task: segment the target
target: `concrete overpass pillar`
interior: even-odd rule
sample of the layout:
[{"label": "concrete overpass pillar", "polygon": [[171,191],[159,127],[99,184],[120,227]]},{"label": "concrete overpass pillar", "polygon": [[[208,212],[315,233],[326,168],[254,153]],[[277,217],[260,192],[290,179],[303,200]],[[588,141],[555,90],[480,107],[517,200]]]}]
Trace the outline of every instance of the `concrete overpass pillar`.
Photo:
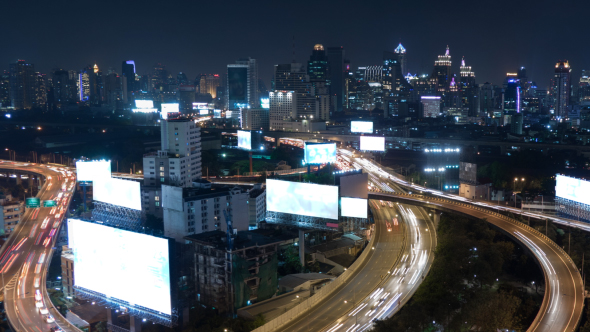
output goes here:
[{"label": "concrete overpass pillar", "polygon": [[135,316],[130,316],[130,332],[141,332],[141,328],[142,318]]},{"label": "concrete overpass pillar", "polygon": [[440,212],[435,210],[433,212],[433,222],[436,230],[438,227],[438,225],[440,221]]},{"label": "concrete overpass pillar", "polygon": [[18,185],[22,184],[22,180],[21,175],[23,174],[16,173],[16,184]]},{"label": "concrete overpass pillar", "polygon": [[299,250],[300,262],[302,266],[302,269],[305,265],[305,249],[304,251],[305,245],[305,232],[303,229],[299,229]]}]

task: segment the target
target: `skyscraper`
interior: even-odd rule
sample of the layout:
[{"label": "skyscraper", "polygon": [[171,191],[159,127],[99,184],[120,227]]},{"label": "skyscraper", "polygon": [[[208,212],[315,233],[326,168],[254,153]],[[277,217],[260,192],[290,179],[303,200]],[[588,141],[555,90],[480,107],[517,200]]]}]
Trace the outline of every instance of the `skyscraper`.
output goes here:
[{"label": "skyscraper", "polygon": [[203,95],[208,93],[213,99],[217,99],[217,88],[221,86],[221,78],[219,74],[200,74],[198,78],[198,82],[199,93]]},{"label": "skyscraper", "polygon": [[406,49],[402,46],[401,42],[396,49],[394,51],[398,56],[399,61],[401,66],[401,70],[404,75],[407,73],[408,73],[406,55]]},{"label": "skyscraper", "polygon": [[4,70],[2,74],[0,74],[0,107],[9,107],[11,106],[10,99],[10,75],[9,71],[5,70]]},{"label": "skyscraper", "polygon": [[469,109],[468,116],[477,116],[479,112],[479,102],[478,98],[479,94],[479,88],[475,82],[475,75],[473,71],[471,66],[466,66],[464,57],[461,62],[460,73],[460,78],[462,97],[462,107],[465,107]]},{"label": "skyscraper", "polygon": [[382,86],[384,103],[385,117],[392,116],[398,116],[400,103],[407,102],[407,95],[411,88],[410,85],[404,76],[401,67],[400,54],[393,52],[389,52],[385,51],[383,57],[383,64],[382,77],[383,81]]},{"label": "skyscraper", "polygon": [[340,47],[329,47],[327,52],[329,77],[330,81],[330,93],[336,96],[335,112],[341,112],[345,103],[344,97],[345,95],[345,64],[345,53],[344,49],[341,45]]},{"label": "skyscraper", "polygon": [[451,79],[451,58],[449,48],[447,45],[446,51],[444,55],[439,55],[437,60],[435,61],[433,73],[431,77],[436,80],[437,92],[440,95],[444,94],[444,92],[448,89]]},{"label": "skyscraper", "polygon": [[256,59],[248,58],[239,60],[234,64],[227,64],[227,109],[237,109],[245,107],[258,108],[260,104],[258,96],[258,72]]},{"label": "skyscraper", "polygon": [[567,60],[562,61],[560,59],[555,66],[555,71],[553,79],[551,81],[551,94],[553,101],[553,107],[555,111],[554,115],[561,117],[566,117],[568,112],[567,108],[570,103],[571,87],[571,68]]},{"label": "skyscraper", "polygon": [[157,90],[160,90],[167,82],[168,74],[165,65],[164,65],[160,63],[156,63],[153,67],[153,72],[151,80],[152,80],[152,87]]},{"label": "skyscraper", "polygon": [[316,44],[313,49],[312,54],[309,61],[308,60],[307,72],[309,76],[310,82],[326,82],[328,79],[328,58],[324,49],[324,46],[320,44]]},{"label": "skyscraper", "polygon": [[35,106],[36,98],[36,76],[33,64],[29,64],[24,60],[18,60],[16,63],[10,64],[10,84],[11,104],[16,109],[30,109]]},{"label": "skyscraper", "polygon": [[122,61],[122,76],[126,78],[127,82],[127,87],[126,91],[129,93],[136,91],[136,87],[135,82],[136,71],[135,64],[133,60]]}]

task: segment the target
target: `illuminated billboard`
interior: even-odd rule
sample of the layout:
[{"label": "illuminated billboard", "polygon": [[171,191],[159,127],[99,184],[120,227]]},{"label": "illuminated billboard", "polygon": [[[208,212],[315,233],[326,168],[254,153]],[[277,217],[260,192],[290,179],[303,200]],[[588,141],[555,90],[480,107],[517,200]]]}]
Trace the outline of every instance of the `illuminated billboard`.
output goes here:
[{"label": "illuminated billboard", "polygon": [[351,132],[356,133],[373,133],[373,122],[365,121],[351,121]]},{"label": "illuminated billboard", "polygon": [[304,153],[305,157],[305,162],[308,164],[319,164],[332,163],[336,162],[336,143],[305,143],[305,149]]},{"label": "illuminated billboard", "polygon": [[129,306],[142,310],[148,309],[168,317],[172,314],[170,278],[169,240],[145,234],[128,231],[78,219],[68,218],[68,245],[73,251],[76,274],[74,281],[74,287],[80,291],[89,291],[109,299],[114,302],[127,302]]},{"label": "illuminated billboard", "polygon": [[110,204],[124,207],[136,210],[141,210],[140,182],[112,178],[105,179],[95,180],[93,183],[93,198],[94,200]]},{"label": "illuminated billboard", "polygon": [[228,100],[247,102],[247,80],[248,76],[247,73],[248,67],[228,67],[228,82],[227,80],[228,88]]},{"label": "illuminated billboard", "polygon": [[385,151],[385,138],[383,137],[379,137],[361,136],[360,139],[360,150],[365,151]]},{"label": "illuminated billboard", "polygon": [[558,197],[566,199],[584,204],[590,205],[590,182],[585,180],[570,177],[557,174],[556,179],[556,197]]},{"label": "illuminated billboard", "polygon": [[77,161],[76,164],[77,181],[93,181],[111,178],[111,162],[103,160],[101,161]]},{"label": "illuminated billboard", "polygon": [[154,105],[152,100],[135,100],[135,102],[136,108],[141,109],[150,109],[154,108]]},{"label": "illuminated billboard", "polygon": [[209,114],[209,110],[207,109],[199,109],[199,114],[202,115],[207,115]]},{"label": "illuminated billboard", "polygon": [[338,220],[338,186],[333,186],[294,182],[267,179],[266,184],[266,188],[267,210],[277,212]]},{"label": "illuminated billboard", "polygon": [[193,111],[194,110],[207,110],[208,108],[208,103],[196,102],[192,104]]},{"label": "illuminated billboard", "polygon": [[341,197],[341,216],[346,217],[367,218],[368,206],[367,199],[354,198],[345,197]]},{"label": "illuminated billboard", "polygon": [[252,148],[251,132],[250,131],[246,131],[238,130],[238,148],[247,150],[251,150]]},{"label": "illuminated billboard", "polygon": [[214,112],[214,118],[221,118],[222,116],[222,111],[219,109],[215,109]]},{"label": "illuminated billboard", "polygon": [[168,118],[168,114],[173,113],[179,113],[180,111],[179,107],[179,103],[162,103],[161,106],[161,113],[162,119],[166,119]]}]

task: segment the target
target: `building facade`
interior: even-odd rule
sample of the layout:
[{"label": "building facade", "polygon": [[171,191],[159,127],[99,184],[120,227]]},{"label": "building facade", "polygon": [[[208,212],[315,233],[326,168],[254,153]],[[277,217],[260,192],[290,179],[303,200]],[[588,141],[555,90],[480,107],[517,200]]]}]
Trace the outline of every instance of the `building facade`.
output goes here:
[{"label": "building facade", "polygon": [[556,62],[554,76],[551,82],[551,95],[553,102],[554,115],[564,118],[568,116],[568,106],[570,105],[571,89],[571,68],[567,60],[561,61]]},{"label": "building facade", "polygon": [[33,64],[26,63],[26,60],[18,60],[16,63],[10,64],[10,91],[12,107],[16,109],[30,109],[36,106],[36,76]]}]

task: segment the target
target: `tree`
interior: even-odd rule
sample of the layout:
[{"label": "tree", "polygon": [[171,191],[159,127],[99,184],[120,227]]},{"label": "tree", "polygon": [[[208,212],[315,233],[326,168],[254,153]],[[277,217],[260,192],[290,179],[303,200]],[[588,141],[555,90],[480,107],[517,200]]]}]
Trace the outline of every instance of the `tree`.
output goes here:
[{"label": "tree", "polygon": [[494,332],[506,329],[510,330],[515,329],[518,325],[518,310],[521,303],[521,299],[508,293],[482,292],[472,301],[470,301],[470,306],[466,308],[466,318],[462,318],[461,320],[465,319],[471,328],[468,330],[475,330],[483,332]]}]

